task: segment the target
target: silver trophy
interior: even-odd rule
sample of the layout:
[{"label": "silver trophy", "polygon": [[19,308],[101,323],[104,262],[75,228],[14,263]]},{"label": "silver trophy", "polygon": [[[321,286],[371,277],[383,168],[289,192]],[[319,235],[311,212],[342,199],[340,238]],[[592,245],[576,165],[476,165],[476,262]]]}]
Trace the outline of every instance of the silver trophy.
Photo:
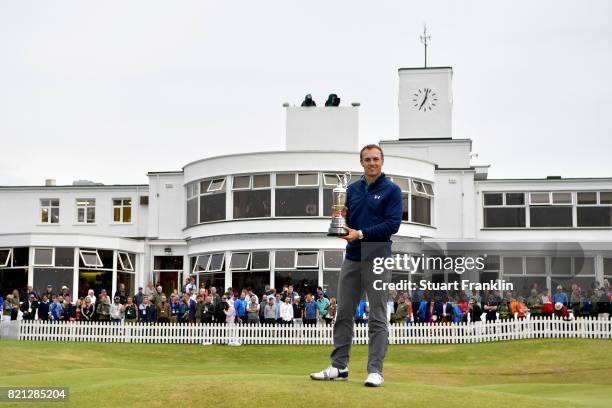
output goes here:
[{"label": "silver trophy", "polygon": [[342,237],[348,235],[347,231],[344,229],[345,225],[345,219],[343,215],[343,211],[346,205],[347,195],[347,187],[351,177],[351,172],[347,172],[342,175],[337,175],[338,179],[338,183],[332,192],[332,199],[333,203],[332,208],[332,217],[330,227],[329,227],[327,236]]}]

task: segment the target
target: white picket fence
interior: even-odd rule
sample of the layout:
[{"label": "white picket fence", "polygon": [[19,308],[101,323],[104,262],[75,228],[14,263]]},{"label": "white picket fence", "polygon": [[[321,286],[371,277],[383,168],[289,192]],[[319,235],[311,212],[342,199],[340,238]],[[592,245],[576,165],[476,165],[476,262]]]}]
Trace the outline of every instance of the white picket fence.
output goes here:
[{"label": "white picket fence", "polygon": [[[98,322],[60,322],[22,321],[2,322],[4,333],[13,332],[16,339],[23,340],[50,341],[149,343],[202,343],[225,344],[235,341],[245,344],[333,344],[333,327],[324,325],[310,326],[226,325],[206,324],[177,325],[173,324],[137,324]],[[601,320],[590,318],[582,318],[569,321],[557,319],[532,318],[523,320],[515,319],[491,322],[475,322],[456,324],[436,324],[432,325],[424,323],[389,326],[389,344],[433,344],[466,343],[542,338],[571,338],[612,339],[612,320]],[[368,325],[355,325],[353,344],[368,344]]]}]

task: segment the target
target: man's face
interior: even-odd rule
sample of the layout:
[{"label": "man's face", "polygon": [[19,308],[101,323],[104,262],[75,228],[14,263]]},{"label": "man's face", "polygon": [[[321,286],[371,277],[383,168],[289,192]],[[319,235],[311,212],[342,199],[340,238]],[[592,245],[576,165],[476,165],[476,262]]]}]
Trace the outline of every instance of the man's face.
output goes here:
[{"label": "man's face", "polygon": [[360,162],[364,170],[365,177],[377,177],[382,171],[382,167],[384,160],[381,153],[378,149],[373,148],[363,151],[362,156]]}]

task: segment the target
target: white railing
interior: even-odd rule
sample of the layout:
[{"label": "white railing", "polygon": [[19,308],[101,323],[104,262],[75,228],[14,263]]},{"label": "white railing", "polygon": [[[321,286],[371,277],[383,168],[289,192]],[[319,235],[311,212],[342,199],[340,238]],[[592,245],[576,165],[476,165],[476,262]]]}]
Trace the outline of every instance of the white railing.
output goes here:
[{"label": "white railing", "polygon": [[[314,326],[223,325],[209,324],[136,324],[100,322],[60,322],[22,321],[2,322],[2,326],[11,325],[11,330],[19,340],[99,342],[156,343],[203,343],[226,344],[230,342],[237,342],[244,344],[333,344],[333,326],[318,325]],[[431,324],[422,323],[403,325],[390,325],[389,330],[389,344],[415,344],[470,343],[539,338],[573,338],[612,339],[612,320],[605,320],[590,318],[582,318],[569,321],[557,319],[532,318],[521,320],[515,319],[490,322],[475,322],[455,324]],[[368,325],[355,325],[353,344],[368,344]]]}]

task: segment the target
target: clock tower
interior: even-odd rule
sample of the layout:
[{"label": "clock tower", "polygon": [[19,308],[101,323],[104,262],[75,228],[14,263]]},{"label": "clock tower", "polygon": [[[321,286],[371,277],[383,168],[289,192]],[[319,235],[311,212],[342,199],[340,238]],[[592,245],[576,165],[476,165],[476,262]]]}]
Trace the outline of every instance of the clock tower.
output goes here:
[{"label": "clock tower", "polygon": [[430,67],[426,68],[399,68],[399,140],[432,138],[443,139],[452,138],[452,67]]}]

